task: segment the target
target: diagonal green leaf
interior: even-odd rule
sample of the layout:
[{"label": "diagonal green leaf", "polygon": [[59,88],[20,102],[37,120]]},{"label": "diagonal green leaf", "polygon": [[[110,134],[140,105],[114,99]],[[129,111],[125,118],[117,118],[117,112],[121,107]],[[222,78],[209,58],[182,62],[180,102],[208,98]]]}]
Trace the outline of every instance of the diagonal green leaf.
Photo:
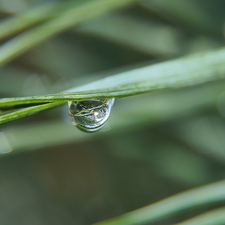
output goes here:
[{"label": "diagonal green leaf", "polygon": [[205,225],[220,224],[224,224],[225,222],[225,207],[221,207],[221,208],[213,210],[207,212],[192,218],[185,221],[179,223],[179,225]]},{"label": "diagonal green leaf", "polygon": [[211,204],[217,202],[225,201],[225,180],[217,182],[180,193],[148,206],[139,209],[111,219],[96,223],[96,225],[127,225],[142,224],[155,221],[165,217],[171,215],[178,213],[181,211],[207,204]]},{"label": "diagonal green leaf", "polygon": [[75,3],[77,6],[77,2],[71,1],[65,1],[67,2],[52,3],[46,4],[40,7],[36,7],[27,11],[23,13],[17,14],[13,16],[10,16],[0,23],[0,39],[6,38],[7,37],[15,33],[17,33],[33,25],[46,20],[54,17],[58,15],[67,9],[67,10],[70,8],[75,6]]},{"label": "diagonal green leaf", "polygon": [[[31,123],[4,129],[1,130],[5,135],[9,143],[13,150],[12,152],[41,148],[48,146],[54,146],[69,143],[74,143],[89,140],[90,137],[95,137],[103,138],[103,135],[109,135],[114,132],[117,134],[131,131],[131,130],[140,128],[144,126],[149,126],[182,117],[186,115],[191,115],[206,108],[210,108],[216,105],[218,97],[224,89],[225,82],[214,82],[209,84],[198,86],[194,88],[169,92],[164,92],[148,95],[137,96],[117,101],[108,122],[105,127],[107,130],[107,126],[111,127],[110,132],[98,132],[90,136],[90,134],[83,133],[76,129],[69,123],[63,119],[52,120],[41,122]],[[29,134],[29,142],[27,137]]]},{"label": "diagonal green leaf", "polygon": [[214,51],[204,52],[194,54],[176,59],[129,71],[116,75],[105,78],[81,87],[71,89],[61,93],[47,95],[27,97],[17,98],[7,98],[0,100],[0,108],[7,108],[15,105],[35,103],[42,103],[58,101],[79,100],[97,98],[124,97],[149,92],[164,90],[171,90],[191,86],[218,79],[224,78],[225,74],[225,48]]},{"label": "diagonal green leaf", "polygon": [[0,65],[3,64],[19,55],[24,52],[46,40],[63,31],[97,16],[101,15],[109,11],[114,9],[119,8],[135,1],[135,0],[93,0],[86,3],[86,2],[80,6],[72,8],[66,11],[56,18],[49,21],[42,25],[38,27],[28,31],[22,34],[5,44],[0,48]]}]

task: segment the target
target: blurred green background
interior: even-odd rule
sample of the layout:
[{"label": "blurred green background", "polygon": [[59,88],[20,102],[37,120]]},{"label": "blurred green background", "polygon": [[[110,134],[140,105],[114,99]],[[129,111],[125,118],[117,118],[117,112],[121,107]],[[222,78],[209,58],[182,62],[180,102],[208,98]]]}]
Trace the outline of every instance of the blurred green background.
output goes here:
[{"label": "blurred green background", "polygon": [[[116,101],[107,125],[99,132],[92,134],[81,133],[70,122],[66,105],[0,126],[0,225],[22,225],[89,224],[119,215],[146,205],[187,189],[219,180],[225,178],[225,82],[215,81],[206,84],[174,91],[161,92],[123,98]],[[0,98],[54,93],[123,71],[195,52],[210,49],[224,45],[223,29],[225,0],[145,0],[96,18],[64,32],[28,51],[0,68]],[[61,1],[33,0],[0,0],[0,24],[16,14],[48,4],[57,4]],[[150,224],[173,224],[191,217],[222,204],[191,210]],[[2,45],[15,36],[11,35],[0,40]]]}]

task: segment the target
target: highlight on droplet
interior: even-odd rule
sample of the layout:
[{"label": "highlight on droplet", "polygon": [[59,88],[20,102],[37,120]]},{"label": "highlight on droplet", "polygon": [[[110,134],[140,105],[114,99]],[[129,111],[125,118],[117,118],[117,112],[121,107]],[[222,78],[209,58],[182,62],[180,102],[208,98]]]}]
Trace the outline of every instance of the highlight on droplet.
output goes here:
[{"label": "highlight on droplet", "polygon": [[109,117],[113,104],[114,104],[115,98],[112,98],[108,99],[95,99],[80,101],[70,101],[68,102],[69,112],[70,117],[73,124],[80,130],[86,132],[94,132],[99,130],[104,126],[106,122]]}]

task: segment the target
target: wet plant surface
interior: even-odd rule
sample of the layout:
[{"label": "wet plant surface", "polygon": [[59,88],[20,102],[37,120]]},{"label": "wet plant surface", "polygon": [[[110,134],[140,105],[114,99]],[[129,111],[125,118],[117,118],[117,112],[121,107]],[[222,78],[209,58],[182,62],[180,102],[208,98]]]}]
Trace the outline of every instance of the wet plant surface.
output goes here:
[{"label": "wet plant surface", "polygon": [[59,1],[55,2],[34,0],[0,0],[0,99],[0,207],[1,213],[0,224],[35,224],[39,225],[72,224],[84,225],[89,224],[145,224],[164,225],[177,223],[186,225],[193,224],[225,224],[225,185],[224,181],[225,173],[225,94],[225,54],[223,30],[225,18],[224,12],[225,2],[221,0],[214,1],[210,0],[147,0],[143,1],[127,0],[113,0]]}]

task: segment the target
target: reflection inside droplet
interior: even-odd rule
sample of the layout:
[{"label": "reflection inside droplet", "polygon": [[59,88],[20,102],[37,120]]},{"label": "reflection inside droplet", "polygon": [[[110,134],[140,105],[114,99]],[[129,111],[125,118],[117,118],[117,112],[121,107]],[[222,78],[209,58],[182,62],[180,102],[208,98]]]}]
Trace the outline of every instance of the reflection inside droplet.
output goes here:
[{"label": "reflection inside droplet", "polygon": [[82,101],[69,101],[68,103],[69,109],[69,113],[72,123],[76,125],[79,130],[86,132],[94,132],[100,130],[105,124],[110,114],[112,106],[113,106],[115,99],[113,98],[111,99],[94,99]]}]

